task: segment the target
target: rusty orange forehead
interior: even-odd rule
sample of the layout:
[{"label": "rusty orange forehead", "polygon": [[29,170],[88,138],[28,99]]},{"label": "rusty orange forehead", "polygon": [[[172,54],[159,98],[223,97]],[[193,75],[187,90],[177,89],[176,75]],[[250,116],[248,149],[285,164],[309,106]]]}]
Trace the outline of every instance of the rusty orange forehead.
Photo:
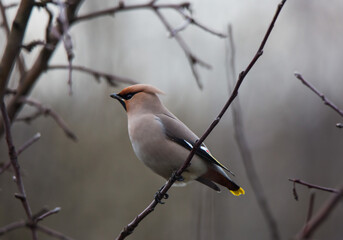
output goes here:
[{"label": "rusty orange forehead", "polygon": [[145,84],[136,84],[123,89],[123,90],[118,94],[123,96],[129,93],[145,92],[147,93],[164,94],[164,92],[155,87],[151,85]]}]

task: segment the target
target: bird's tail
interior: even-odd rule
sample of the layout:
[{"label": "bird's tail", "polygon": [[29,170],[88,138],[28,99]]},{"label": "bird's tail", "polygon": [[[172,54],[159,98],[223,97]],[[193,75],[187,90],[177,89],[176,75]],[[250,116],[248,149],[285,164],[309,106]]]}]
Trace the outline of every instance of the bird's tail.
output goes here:
[{"label": "bird's tail", "polygon": [[239,186],[233,181],[230,178],[225,172],[218,168],[209,168],[207,172],[202,177],[219,184],[229,189],[232,194],[236,196],[242,195],[243,194],[244,196],[245,192],[244,189]]}]

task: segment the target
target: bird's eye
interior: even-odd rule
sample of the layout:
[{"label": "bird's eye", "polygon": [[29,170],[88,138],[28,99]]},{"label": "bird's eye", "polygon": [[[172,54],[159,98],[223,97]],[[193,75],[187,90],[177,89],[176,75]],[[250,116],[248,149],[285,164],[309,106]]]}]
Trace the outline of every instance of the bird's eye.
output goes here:
[{"label": "bird's eye", "polygon": [[134,93],[129,93],[125,95],[124,98],[126,100],[127,100],[131,99],[134,95]]}]

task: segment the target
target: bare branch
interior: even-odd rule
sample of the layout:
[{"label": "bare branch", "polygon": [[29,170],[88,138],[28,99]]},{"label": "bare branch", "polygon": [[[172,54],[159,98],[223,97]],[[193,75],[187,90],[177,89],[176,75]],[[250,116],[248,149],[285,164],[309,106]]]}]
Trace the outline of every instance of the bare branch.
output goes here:
[{"label": "bare branch", "polygon": [[[34,220],[32,214],[31,208],[28,201],[25,190],[20,170],[20,166],[18,162],[17,153],[14,145],[12,140],[11,129],[11,124],[7,112],[5,104],[2,99],[1,101],[1,111],[4,124],[5,128],[6,138],[9,154],[10,159],[14,170],[15,176],[15,182],[16,182],[19,193],[14,196],[20,196],[19,200],[20,199],[27,216],[28,222],[33,225],[34,224]],[[37,240],[37,234],[35,228],[31,228],[31,229],[33,240]]]},{"label": "bare branch", "polygon": [[317,214],[310,219],[307,223],[303,229],[296,237],[298,239],[309,239],[318,228],[326,219],[330,214],[337,204],[342,197],[343,195],[343,187],[341,187],[338,191],[338,192],[333,195],[322,207],[317,213]]},{"label": "bare branch", "polygon": [[[6,14],[6,10],[16,6],[19,5],[15,3],[4,6],[1,0],[0,2],[0,9],[2,16],[2,21],[3,19],[2,26],[4,27],[7,38],[8,39],[10,32],[9,24],[8,23]],[[22,76],[25,74],[26,70],[25,63],[23,57],[22,57],[19,52],[19,55],[16,61],[17,66],[20,74]]]},{"label": "bare branch", "polygon": [[7,10],[18,6],[20,4],[16,3],[10,3],[6,5],[4,5],[4,9]]},{"label": "bare branch", "polygon": [[[78,17],[73,20],[78,21],[88,20],[97,17],[109,15],[113,15],[118,12],[122,11],[126,11],[140,9],[150,9],[154,11],[164,25],[168,31],[170,36],[175,38],[179,45],[185,53],[190,65],[193,74],[198,84],[199,88],[202,88],[202,83],[200,82],[199,75],[197,71],[196,66],[198,64],[203,67],[210,69],[211,67],[210,65],[197,57],[191,52],[188,46],[184,40],[177,34],[181,31],[191,24],[192,24],[209,33],[217,36],[222,38],[227,36],[226,35],[215,31],[211,29],[200,23],[190,15],[183,10],[189,10],[191,4],[187,2],[178,4],[156,4],[155,5],[156,1],[151,1],[144,4],[127,5],[123,2],[119,2],[118,6],[111,8],[83,15]],[[174,29],[160,12],[163,9],[172,9],[179,13],[186,21],[180,28]]]},{"label": "bare branch", "polygon": [[[91,69],[86,67],[76,65],[72,65],[72,70],[75,70],[86,73],[91,75],[98,81],[101,79],[99,78],[104,78],[110,86],[117,86],[118,83],[131,84],[137,84],[137,82],[128,78],[124,78],[119,76],[114,75],[105,73]],[[69,66],[65,65],[52,65],[48,66],[47,70],[69,69]]]},{"label": "bare branch", "polygon": [[[41,49],[35,61],[32,66],[21,79],[21,83],[16,90],[17,94],[13,96],[10,100],[7,108],[9,117],[12,122],[18,113],[21,109],[24,103],[21,102],[21,98],[27,96],[30,92],[42,73],[45,71],[49,61],[61,39],[60,29],[61,27],[59,23],[57,23],[53,26],[48,23],[46,31],[47,39],[46,37],[46,42],[49,46],[49,48],[45,47]],[[69,24],[73,24],[72,20],[83,0],[74,0],[72,1],[68,1],[67,9],[66,9],[68,20],[69,18]],[[4,127],[3,122],[0,122],[0,135],[4,134]],[[0,92],[2,92],[1,82],[1,75],[0,77]],[[52,18],[51,16],[49,22],[52,22]],[[22,43],[18,44],[18,47],[20,47]],[[6,82],[4,89],[6,89]],[[22,3],[28,1],[22,1]],[[0,71],[0,76],[2,72]]]},{"label": "bare branch", "polygon": [[44,47],[48,45],[43,41],[41,40],[34,40],[27,44],[23,44],[21,47],[27,51],[30,52],[35,48],[38,46],[44,46]]},{"label": "bare branch", "polygon": [[[34,4],[34,0],[22,0],[19,7],[17,13],[12,25],[13,26],[7,37],[7,42],[2,58],[0,62],[0,99],[2,99],[15,62],[18,58],[17,57],[20,52],[20,48],[31,12]],[[18,65],[21,69],[19,70],[23,71],[25,70],[23,65]],[[5,12],[2,12],[3,16],[3,20],[7,18]],[[3,4],[1,9],[4,10]]]},{"label": "bare branch", "polygon": [[24,145],[19,148],[17,153],[18,155],[18,156],[29,147],[34,143],[40,139],[41,135],[40,133],[36,133],[34,136],[25,143],[24,144]]},{"label": "bare branch", "polygon": [[186,29],[191,23],[191,22],[188,18],[182,25],[178,27],[173,29],[172,32],[169,33],[169,37],[171,38],[173,37],[180,32]]},{"label": "bare branch", "polygon": [[[244,130],[242,113],[242,109],[240,104],[239,97],[237,97],[231,108],[232,112],[233,121],[234,127],[235,137],[242,159],[248,179],[253,190],[258,204],[268,225],[270,232],[270,236],[272,240],[280,239],[280,235],[278,230],[278,226],[270,208],[265,194],[263,185],[262,185],[256,170],[254,162],[252,155]],[[229,92],[232,92],[231,81],[234,85],[234,80],[238,77],[236,76],[235,63],[235,46],[233,38],[232,27],[230,24],[228,27],[228,49],[227,60],[227,76],[228,80]],[[231,72],[231,78],[229,73],[229,72]]]},{"label": "bare branch", "polygon": [[308,212],[305,224],[304,231],[306,231],[307,225],[308,223],[311,219],[313,214],[314,204],[315,196],[315,192],[313,191],[311,191],[309,203]]},{"label": "bare branch", "polygon": [[40,103],[34,100],[25,98],[23,98],[20,100],[24,103],[34,107],[37,109],[37,112],[30,116],[22,117],[23,118],[18,118],[17,121],[24,121],[29,122],[41,115],[47,115],[52,117],[55,121],[62,129],[69,138],[75,141],[77,141],[77,137],[76,136],[73,132],[67,125],[63,119],[53,110],[50,108],[44,106]]},{"label": "bare branch", "polygon": [[[24,144],[24,145],[20,147],[17,153],[18,156],[29,147],[35,142],[38,141],[41,136],[40,133],[36,133],[34,136],[25,143]],[[11,161],[6,162],[8,163],[3,163],[1,167],[0,165],[0,174],[1,174],[8,169],[11,165]]]},{"label": "bare branch", "polygon": [[210,65],[196,57],[190,50],[188,46],[181,36],[177,34],[175,34],[173,29],[164,16],[160,13],[159,9],[154,9],[156,14],[160,19],[161,21],[165,26],[168,31],[169,31],[170,35],[174,35],[175,40],[177,41],[179,45],[183,50],[188,60],[193,74],[195,78],[200,89],[204,88],[200,80],[199,75],[196,68],[196,64],[198,64],[203,67],[210,69],[211,67]]},{"label": "bare branch", "polygon": [[78,22],[88,20],[90,20],[94,18],[106,16],[114,16],[117,12],[134,10],[143,9],[172,9],[177,10],[187,8],[187,10],[190,6],[190,2],[186,2],[177,4],[155,4],[156,1],[152,1],[145,3],[141,4],[127,5],[123,2],[120,2],[117,7],[109,8],[104,10],[96,11],[95,12],[82,15],[78,16],[73,19],[74,22]]},{"label": "bare branch", "polygon": [[57,207],[51,210],[47,211],[41,215],[39,216],[35,219],[36,221],[37,222],[41,221],[45,218],[51,215],[58,213],[61,209],[60,207]]},{"label": "bare branch", "polygon": [[325,105],[327,105],[333,109],[335,111],[341,116],[343,117],[343,111],[341,110],[331,101],[323,94],[316,89],[313,85],[304,79],[300,73],[294,73],[295,77],[297,78],[306,86],[313,92],[321,98]]},{"label": "bare branch", "polygon": [[188,167],[194,155],[196,150],[200,147],[203,142],[217,125],[226,111],[233,101],[238,94],[238,91],[243,81],[250,70],[254,65],[258,59],[262,54],[263,49],[266,43],[276,21],[286,1],[287,0],[282,0],[279,4],[276,11],[274,16],[257,52],[247,67],[239,76],[238,80],[232,93],[230,97],[218,115],[198,141],[196,142],[182,166],[180,167],[176,173],[171,176],[171,177],[156,195],[153,201],[133,220],[120,232],[116,239],[119,240],[125,239],[127,236],[131,234],[141,221],[153,211],[158,203],[161,199],[165,198],[167,192],[174,183],[181,175],[184,170]]},{"label": "bare branch", "polygon": [[320,190],[329,192],[334,193],[339,193],[339,190],[331,188],[324,187],[317,185],[311,184],[303,181],[299,179],[288,179],[289,181],[299,184],[306,186],[311,189],[312,188]]},{"label": "bare branch", "polygon": [[62,35],[61,37],[64,44],[64,48],[66,52],[68,61],[69,71],[68,77],[69,93],[71,96],[72,92],[72,61],[74,58],[73,47],[71,37],[68,32],[69,30],[69,21],[66,12],[66,4],[59,0],[57,1],[60,9],[60,12],[58,16],[58,21],[61,26],[62,31]]},{"label": "bare branch", "polygon": [[14,222],[0,228],[0,236],[5,234],[13,230],[15,230],[19,228],[25,227],[26,226],[26,222],[23,220],[15,222]]},{"label": "bare branch", "polygon": [[[209,33],[217,36],[221,38],[225,38],[228,36],[224,34],[211,29],[203,24],[201,24],[198,20],[194,19],[191,15],[186,14],[185,9],[186,8],[178,8],[180,9],[176,9],[182,16],[184,18],[191,24],[192,24]],[[187,7],[186,9],[188,9]]]},{"label": "bare branch", "polygon": [[69,237],[62,233],[55,230],[39,224],[39,225],[36,226],[36,228],[37,230],[42,232],[46,234],[55,238],[57,238],[63,240],[74,240],[73,238]]}]

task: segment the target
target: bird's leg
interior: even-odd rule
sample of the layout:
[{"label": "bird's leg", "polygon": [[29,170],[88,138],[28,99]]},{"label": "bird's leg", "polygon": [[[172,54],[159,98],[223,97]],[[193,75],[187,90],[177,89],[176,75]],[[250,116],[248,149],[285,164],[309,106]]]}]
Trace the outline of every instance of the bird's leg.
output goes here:
[{"label": "bird's leg", "polygon": [[166,203],[161,200],[163,199],[168,199],[169,197],[169,196],[166,192],[163,196],[161,192],[161,191],[165,185],[163,185],[155,194],[155,201],[156,201],[161,204],[162,204]]}]

